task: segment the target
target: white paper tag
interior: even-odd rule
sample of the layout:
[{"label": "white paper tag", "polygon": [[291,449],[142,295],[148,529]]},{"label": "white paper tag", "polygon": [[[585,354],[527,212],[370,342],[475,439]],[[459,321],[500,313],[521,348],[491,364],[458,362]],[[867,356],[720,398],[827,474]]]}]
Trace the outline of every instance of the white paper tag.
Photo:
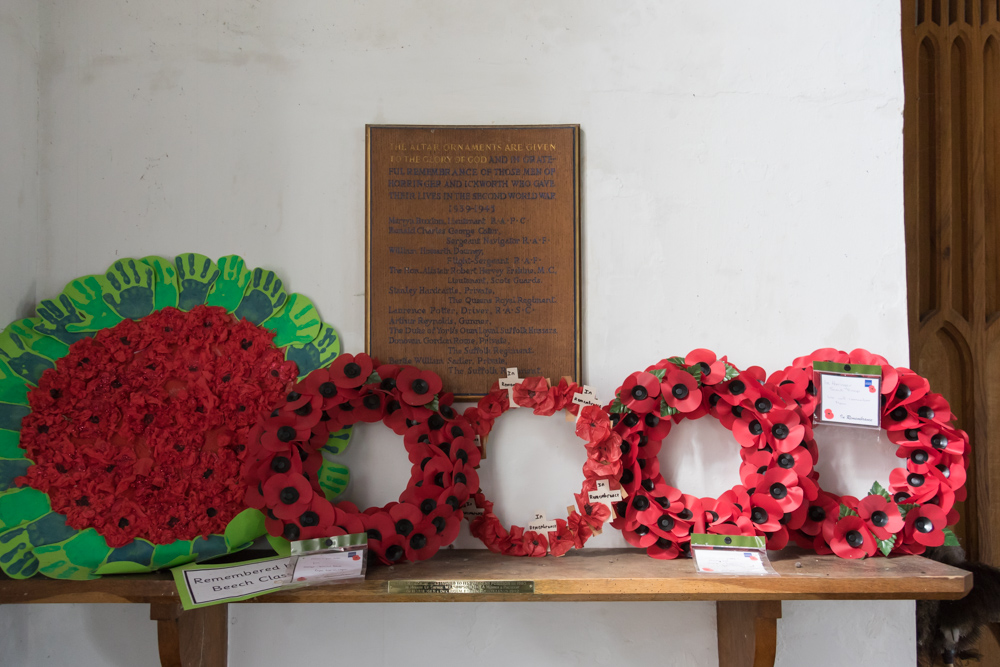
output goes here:
[{"label": "white paper tag", "polygon": [[364,560],[360,550],[350,550],[352,551],[330,552],[298,556],[295,565],[292,580],[296,583],[310,582],[314,583],[363,577]]},{"label": "white paper tag", "polygon": [[574,394],[572,402],[575,404],[583,406],[588,405],[601,405],[596,395],[596,391],[591,387],[586,385],[582,387],[582,391]]},{"label": "white paper tag", "polygon": [[476,518],[476,517],[484,515],[486,509],[477,507],[473,498],[469,498],[461,507],[465,518],[470,522]]},{"label": "white paper tag", "polygon": [[183,577],[174,576],[177,583],[186,586],[192,605],[200,605],[261,594],[279,589],[290,581],[290,575],[288,571],[289,557],[279,557],[225,567],[207,566],[202,569],[195,567],[186,567],[182,569]]},{"label": "white paper tag", "polygon": [[734,549],[730,548],[718,549],[692,547],[692,553],[695,560],[697,571],[714,574],[759,575],[770,574],[765,566],[766,556],[762,551],[754,549]]},{"label": "white paper tag", "polygon": [[511,408],[516,408],[520,407],[514,402],[513,393],[513,387],[520,383],[522,380],[518,375],[518,369],[515,367],[506,369],[506,375],[504,378],[500,378],[499,383],[500,388],[507,389],[509,402]]},{"label": "white paper tag", "polygon": [[605,504],[610,510],[612,519],[616,518],[616,513],[614,509],[614,503],[623,500],[622,489],[611,490],[607,480],[601,479],[596,482],[596,490],[588,492],[588,499],[590,503],[595,503]]},{"label": "white paper tag", "polygon": [[557,530],[558,526],[556,520],[547,520],[543,512],[535,512],[534,519],[527,524],[526,530],[545,534],[551,531],[553,532]]},{"label": "white paper tag", "polygon": [[820,390],[821,404],[819,412],[820,419],[824,422],[879,427],[881,407],[880,378],[874,377],[837,375],[822,373],[820,377]]}]

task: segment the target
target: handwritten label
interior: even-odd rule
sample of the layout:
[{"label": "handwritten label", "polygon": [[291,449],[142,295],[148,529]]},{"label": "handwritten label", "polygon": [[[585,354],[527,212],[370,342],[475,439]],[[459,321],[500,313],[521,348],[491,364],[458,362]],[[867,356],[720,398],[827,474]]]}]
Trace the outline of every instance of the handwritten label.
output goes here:
[{"label": "handwritten label", "polygon": [[820,390],[821,405],[819,415],[822,422],[878,427],[880,423],[880,378],[874,377],[820,374],[821,385]]},{"label": "handwritten label", "polygon": [[499,385],[501,389],[507,389],[509,402],[511,408],[516,408],[521,407],[514,402],[513,392],[513,388],[523,380],[518,375],[518,369],[516,368],[507,368],[505,377],[499,379]]},{"label": "handwritten label", "polygon": [[548,520],[543,512],[534,512],[534,519],[527,524],[526,530],[542,533],[544,534],[551,531],[553,532],[557,530],[558,526],[556,520]]},{"label": "handwritten label", "polygon": [[718,549],[693,547],[692,550],[698,572],[717,574],[744,575],[764,575],[769,574],[766,564],[767,560],[765,554],[757,550],[729,549]]},{"label": "handwritten label", "polygon": [[351,551],[319,553],[297,557],[292,578],[295,583],[322,583],[349,579],[364,578],[365,562],[360,549]]},{"label": "handwritten label", "polygon": [[602,479],[596,482],[596,490],[588,492],[588,500],[592,503],[606,505],[610,510],[612,519],[616,518],[616,513],[614,509],[614,503],[618,502],[623,500],[623,491],[620,489],[611,490],[608,480]]},{"label": "handwritten label", "polygon": [[484,508],[477,507],[473,498],[469,498],[461,507],[466,520],[471,521],[480,516],[483,516],[485,512]]}]

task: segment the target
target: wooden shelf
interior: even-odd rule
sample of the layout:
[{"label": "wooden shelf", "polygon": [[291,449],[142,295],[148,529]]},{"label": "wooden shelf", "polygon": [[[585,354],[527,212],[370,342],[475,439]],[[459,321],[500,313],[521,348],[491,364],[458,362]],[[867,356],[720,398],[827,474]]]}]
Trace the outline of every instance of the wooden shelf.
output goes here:
[{"label": "wooden shelf", "polygon": [[[850,561],[793,550],[770,554],[778,577],[716,576],[696,573],[692,560],[661,561],[649,558],[641,550],[575,550],[561,558],[509,558],[481,550],[444,550],[428,561],[391,567],[372,565],[364,582],[279,591],[240,604],[269,603],[609,601],[717,601],[721,667],[773,664],[776,621],[781,615],[780,600],[925,599],[961,599],[972,587],[971,573],[915,556]],[[151,617],[159,623],[161,664],[206,667],[225,665],[225,605],[181,613],[176,589],[169,573],[145,575],[118,575],[91,581],[22,580],[0,579],[0,603],[150,603]],[[533,592],[407,593],[392,590],[409,581],[533,582]]]}]

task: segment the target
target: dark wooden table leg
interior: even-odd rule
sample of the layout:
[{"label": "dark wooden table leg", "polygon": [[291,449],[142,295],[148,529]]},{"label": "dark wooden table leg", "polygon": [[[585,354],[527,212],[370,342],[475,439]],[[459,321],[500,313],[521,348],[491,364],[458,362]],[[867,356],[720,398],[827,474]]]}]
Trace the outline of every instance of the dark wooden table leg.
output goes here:
[{"label": "dark wooden table leg", "polygon": [[160,662],[162,667],[226,667],[228,660],[228,605],[218,605],[184,612],[179,604],[155,603],[150,605],[150,619],[157,621]]},{"label": "dark wooden table leg", "polygon": [[776,654],[776,622],[781,616],[781,601],[717,601],[717,627],[719,662],[719,667],[773,667]]}]

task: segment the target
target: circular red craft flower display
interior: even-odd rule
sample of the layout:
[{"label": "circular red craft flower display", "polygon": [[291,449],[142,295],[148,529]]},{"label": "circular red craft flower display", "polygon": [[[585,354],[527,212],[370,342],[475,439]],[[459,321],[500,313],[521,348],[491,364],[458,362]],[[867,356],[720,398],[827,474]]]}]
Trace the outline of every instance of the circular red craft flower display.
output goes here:
[{"label": "circular red craft flower display", "polygon": [[969,439],[966,433],[954,425],[955,418],[943,396],[931,392],[928,381],[910,369],[890,365],[885,358],[859,348],[849,353],[832,349],[822,349],[795,360],[791,366],[772,375],[770,379],[784,399],[798,405],[810,424],[821,400],[813,379],[813,362],[845,363],[845,372],[853,365],[879,366],[881,370],[881,427],[896,447],[896,456],[906,463],[890,471],[888,489],[876,482],[866,497],[839,496],[825,491],[806,509],[807,521],[793,532],[792,538],[802,546],[812,547],[819,553],[832,553],[845,558],[861,558],[878,554],[920,554],[928,547],[939,546],[948,540],[958,544],[949,528],[959,520],[955,503],[964,500]]},{"label": "circular red craft flower display", "polygon": [[[769,548],[780,549],[787,543],[790,531],[801,528],[809,518],[806,509],[819,495],[814,468],[817,456],[810,425],[797,404],[782,399],[775,384],[764,382],[763,372],[757,367],[742,372],[710,351],[698,349],[683,357],[671,357],[627,377],[607,410],[611,413],[609,424],[597,417],[583,428],[590,458],[584,470],[591,485],[605,479],[613,488],[622,488],[623,499],[617,502],[612,523],[632,545],[646,549],[650,557],[673,559],[689,551],[691,533],[767,536]],[[731,430],[741,450],[740,482],[717,498],[698,498],[668,485],[660,471],[658,455],[673,424],[685,419],[697,419],[710,414]],[[587,407],[580,421],[591,412]]]},{"label": "circular red craft flower display", "polygon": [[[343,354],[329,368],[314,370],[279,401],[273,412],[254,427],[250,434],[249,452],[242,471],[246,504],[265,512],[267,530],[271,535],[296,540],[366,532],[371,553],[385,564],[428,559],[457,536],[462,515],[460,507],[479,486],[477,469],[481,453],[475,444],[476,426],[451,408],[452,395],[439,393],[443,385],[438,375],[409,366],[381,365],[366,354]],[[348,501],[333,503],[325,496],[318,478],[324,446],[332,433],[359,422],[372,423],[380,421],[404,437],[404,445],[413,465],[409,483],[397,502],[362,510]]]},{"label": "circular red craft flower display", "polygon": [[140,537],[161,545],[222,532],[233,517],[245,508],[238,477],[247,435],[255,420],[284,394],[298,370],[272,342],[274,334],[245,320],[239,321],[220,307],[198,306],[187,312],[167,307],[136,321],[128,320],[71,344],[68,354],[42,375],[38,386],[28,393],[31,411],[23,420],[21,444],[33,464],[18,482],[48,494],[53,510],[65,515],[67,525],[78,530],[93,527],[115,548]]},{"label": "circular red craft flower display", "polygon": [[[471,534],[481,540],[492,551],[506,555],[542,557],[547,555],[562,556],[573,548],[581,548],[593,534],[599,533],[604,523],[610,516],[610,509],[606,504],[591,501],[589,493],[598,491],[596,484],[588,479],[584,483],[580,494],[576,494],[577,508],[571,508],[566,519],[557,519],[523,527],[514,525],[507,530],[493,511],[493,504],[481,493],[474,494],[473,498],[475,509],[468,510]],[[478,405],[467,409],[466,414],[478,427],[479,436],[487,435],[498,417],[511,408],[510,393],[517,407],[532,408],[535,415],[550,416],[564,409],[575,415],[580,407],[572,402],[575,394],[580,392],[580,387],[564,378],[554,387],[546,378],[530,377],[519,381],[509,392],[495,384],[489,393],[479,401]],[[607,414],[599,407],[589,405],[580,415],[575,432],[584,439],[606,431],[609,423]]]}]

